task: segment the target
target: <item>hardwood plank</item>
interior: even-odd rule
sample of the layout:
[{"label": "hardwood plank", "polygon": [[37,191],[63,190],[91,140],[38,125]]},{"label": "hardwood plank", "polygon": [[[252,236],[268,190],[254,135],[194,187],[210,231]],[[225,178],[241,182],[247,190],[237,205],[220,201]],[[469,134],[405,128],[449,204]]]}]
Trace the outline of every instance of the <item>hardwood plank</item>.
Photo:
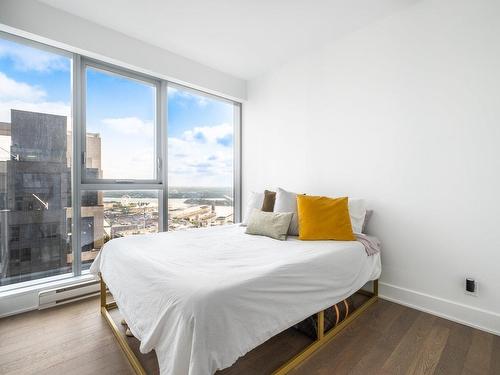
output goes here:
[{"label": "hardwood plank", "polygon": [[472,341],[466,357],[462,374],[469,374],[473,375],[486,374],[489,372],[491,358],[493,346],[493,335],[475,330],[472,335]]},{"label": "hardwood plank", "polygon": [[472,341],[472,335],[473,329],[469,327],[456,323],[447,321],[440,319],[443,323],[443,325],[448,327],[451,330],[445,347],[442,353],[439,361],[436,367],[434,374],[437,375],[460,374],[463,370],[466,356]]},{"label": "hardwood plank", "polygon": [[77,330],[76,334],[72,341],[59,343],[56,337],[48,337],[45,345],[35,350],[19,348],[19,355],[0,364],[0,374],[6,374],[15,373],[22,369],[31,373],[35,373],[44,369],[74,358],[82,353],[103,348],[114,343],[109,336],[105,335],[100,336],[95,334],[87,335],[80,337],[77,336]]},{"label": "hardwood plank", "polygon": [[440,325],[434,325],[418,353],[415,357],[410,367],[406,373],[413,375],[428,375],[433,374],[446,343],[450,332],[449,328],[444,327]]},{"label": "hardwood plank", "polygon": [[53,324],[53,328],[49,330],[50,324],[47,323],[45,327],[41,327],[40,330],[31,330],[34,332],[28,333],[21,333],[16,337],[2,337],[2,343],[0,347],[0,360],[3,356],[7,355],[11,357],[15,357],[18,350],[16,344],[19,340],[19,338],[28,335],[31,339],[26,342],[23,348],[24,351],[35,351],[49,339],[52,337],[57,337],[57,341],[62,343],[65,342],[73,341],[75,337],[75,332],[79,332],[80,336],[86,336],[96,334],[96,332],[102,331],[106,326],[104,322],[99,322],[100,315],[96,314],[91,318],[85,321],[75,320],[72,319],[68,321],[64,320],[56,320],[58,324]]},{"label": "hardwood plank", "polygon": [[104,342],[104,344],[89,351],[77,355],[67,360],[59,362],[49,367],[41,369],[36,372],[39,375],[66,374],[89,374],[93,373],[102,374],[114,374],[133,375],[135,374],[122,351],[117,345],[114,337],[108,336]]},{"label": "hardwood plank", "polygon": [[420,313],[418,317],[413,324],[400,341],[394,350],[381,367],[379,374],[392,375],[402,374],[407,371],[415,355],[421,347],[428,336],[436,319],[434,316]]},{"label": "hardwood plank", "polygon": [[[43,336],[46,332],[51,332],[55,329],[58,329],[58,325],[51,324],[56,320],[63,324],[69,325],[72,324],[77,324],[80,320],[88,318],[93,319],[96,315],[96,309],[89,306],[99,306],[86,300],[87,304],[89,308],[82,309],[81,304],[75,303],[56,307],[49,309],[21,314],[0,319],[0,336],[3,342],[12,336],[15,339],[25,334],[35,335],[39,335]],[[33,332],[33,319],[27,319],[26,317],[32,318],[35,313],[38,331]]]},{"label": "hardwood plank", "polygon": [[496,375],[500,374],[500,336],[494,336],[493,341],[490,364],[489,373],[489,375]]},{"label": "hardwood plank", "polygon": [[341,368],[339,369],[341,373],[345,372],[354,375],[363,375],[368,373],[374,368],[380,368],[395,349],[405,335],[420,315],[418,311],[412,309],[406,308],[404,312],[394,321],[384,335],[377,335],[373,341],[369,344],[367,352],[359,353],[357,360],[351,363],[344,364],[345,368]]}]

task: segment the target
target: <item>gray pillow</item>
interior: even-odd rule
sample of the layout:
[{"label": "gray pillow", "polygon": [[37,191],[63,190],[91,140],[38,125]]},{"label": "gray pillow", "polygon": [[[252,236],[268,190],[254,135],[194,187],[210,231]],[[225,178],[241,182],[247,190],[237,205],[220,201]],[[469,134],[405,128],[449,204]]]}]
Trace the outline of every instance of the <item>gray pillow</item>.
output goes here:
[{"label": "gray pillow", "polygon": [[297,194],[292,192],[287,191],[278,187],[276,191],[276,196],[274,208],[274,212],[292,212],[293,215],[289,229],[288,234],[298,236],[299,234],[299,229],[297,207]]},{"label": "gray pillow", "polygon": [[293,214],[292,212],[283,213],[269,212],[264,212],[254,208],[248,220],[246,231],[246,234],[261,235],[273,238],[279,240],[286,240],[288,230]]},{"label": "gray pillow", "polygon": [[366,210],[366,212],[362,228],[362,233],[366,233],[367,229],[368,223],[373,214],[373,210]]}]

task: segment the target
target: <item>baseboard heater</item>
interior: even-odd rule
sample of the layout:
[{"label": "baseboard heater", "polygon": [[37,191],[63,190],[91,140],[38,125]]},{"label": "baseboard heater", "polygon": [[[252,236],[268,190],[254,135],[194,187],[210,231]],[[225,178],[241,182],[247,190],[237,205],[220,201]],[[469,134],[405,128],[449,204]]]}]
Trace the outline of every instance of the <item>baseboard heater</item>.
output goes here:
[{"label": "baseboard heater", "polygon": [[41,291],[39,294],[39,304],[38,308],[39,310],[48,308],[72,302],[99,295],[99,281],[93,281],[84,282],[74,285]]}]

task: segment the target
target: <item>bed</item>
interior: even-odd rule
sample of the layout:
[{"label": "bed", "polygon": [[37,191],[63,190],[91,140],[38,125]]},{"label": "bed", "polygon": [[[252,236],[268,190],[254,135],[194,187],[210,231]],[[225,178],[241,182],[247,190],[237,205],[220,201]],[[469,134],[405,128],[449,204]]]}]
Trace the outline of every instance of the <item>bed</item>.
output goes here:
[{"label": "bed", "polygon": [[[293,237],[283,241],[245,234],[243,228],[237,225],[144,235],[115,239],[107,243],[91,266],[91,273],[101,276],[103,289],[106,284],[116,303],[107,304],[104,289],[101,298],[102,311],[112,325],[108,310],[116,305],[135,337],[140,340],[140,351],[145,354],[155,348],[161,375],[206,375],[231,366],[238,358],[280,332],[318,312],[318,325],[323,324],[321,311],[352,295],[370,280],[377,280],[381,271],[380,254],[368,256],[362,244],[357,241],[301,241]],[[137,373],[144,371],[131,351],[127,354],[126,341],[117,335],[119,341]],[[282,374],[309,355],[316,348],[309,348],[309,352],[302,352],[281,370]],[[324,340],[326,335],[322,328],[317,341]]]}]

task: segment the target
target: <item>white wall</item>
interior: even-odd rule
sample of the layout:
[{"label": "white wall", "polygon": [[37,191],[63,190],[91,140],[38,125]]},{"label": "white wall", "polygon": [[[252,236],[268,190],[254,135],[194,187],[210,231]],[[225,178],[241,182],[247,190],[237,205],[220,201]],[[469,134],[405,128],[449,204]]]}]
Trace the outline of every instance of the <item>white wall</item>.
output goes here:
[{"label": "white wall", "polygon": [[221,72],[165,50],[142,42],[138,40],[38,2],[31,0],[0,0],[0,30],[16,33],[42,42],[46,42],[62,48],[114,63],[175,82],[188,85],[240,101],[246,99],[246,81]]},{"label": "white wall", "polygon": [[[384,244],[381,294],[385,297],[500,334],[500,21],[500,2],[492,0],[428,0],[417,4],[298,59],[265,76],[250,82],[243,129],[243,196],[247,197],[250,191],[279,186],[295,191],[334,196],[343,195],[366,198],[375,212],[369,231],[380,237]],[[474,276],[480,283],[477,297],[465,295],[463,285],[465,276]]]}]

